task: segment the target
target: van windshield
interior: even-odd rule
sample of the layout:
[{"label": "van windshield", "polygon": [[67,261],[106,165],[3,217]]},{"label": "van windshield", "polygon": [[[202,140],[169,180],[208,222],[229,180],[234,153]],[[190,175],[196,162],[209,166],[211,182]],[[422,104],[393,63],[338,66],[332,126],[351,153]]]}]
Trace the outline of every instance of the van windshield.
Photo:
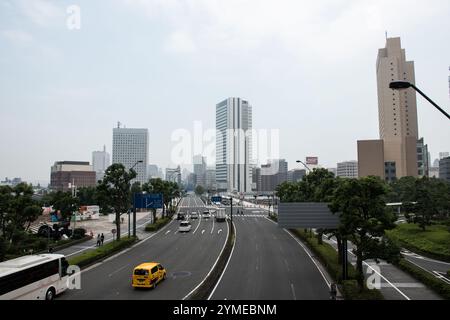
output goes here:
[{"label": "van windshield", "polygon": [[134,271],[134,275],[143,276],[147,276],[149,274],[148,270],[142,269],[137,269]]}]

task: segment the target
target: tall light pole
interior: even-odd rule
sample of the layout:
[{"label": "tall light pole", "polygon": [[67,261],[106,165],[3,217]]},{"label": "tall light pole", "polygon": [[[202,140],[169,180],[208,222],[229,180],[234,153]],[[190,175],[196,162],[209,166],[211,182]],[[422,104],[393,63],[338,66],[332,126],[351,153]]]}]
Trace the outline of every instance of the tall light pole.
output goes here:
[{"label": "tall light pole", "polygon": [[[133,192],[133,237],[136,237],[136,207],[134,201],[135,195]],[[130,218],[130,212],[128,215],[128,236],[130,239],[131,235],[130,236],[131,232],[130,227],[131,227]],[[131,167],[130,171],[134,169],[139,163],[143,163],[144,162],[143,160],[139,160]],[[132,186],[131,184],[130,188]]]},{"label": "tall light pole", "polygon": [[301,163],[310,173],[312,171],[303,161],[299,160],[295,161],[298,163]]},{"label": "tall light pole", "polygon": [[413,88],[415,90],[421,95],[437,109],[449,119],[450,119],[450,115],[446,112],[433,101],[418,88],[413,84],[409,82],[405,81],[395,81],[390,83],[389,87],[394,90],[404,90],[409,88]]}]

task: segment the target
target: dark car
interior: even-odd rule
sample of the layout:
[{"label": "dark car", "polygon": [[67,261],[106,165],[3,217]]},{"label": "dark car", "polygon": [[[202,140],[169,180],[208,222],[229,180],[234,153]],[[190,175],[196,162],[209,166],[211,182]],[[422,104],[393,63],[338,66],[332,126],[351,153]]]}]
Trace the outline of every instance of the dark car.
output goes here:
[{"label": "dark car", "polygon": [[177,220],[185,220],[186,216],[185,213],[178,213],[177,216]]}]

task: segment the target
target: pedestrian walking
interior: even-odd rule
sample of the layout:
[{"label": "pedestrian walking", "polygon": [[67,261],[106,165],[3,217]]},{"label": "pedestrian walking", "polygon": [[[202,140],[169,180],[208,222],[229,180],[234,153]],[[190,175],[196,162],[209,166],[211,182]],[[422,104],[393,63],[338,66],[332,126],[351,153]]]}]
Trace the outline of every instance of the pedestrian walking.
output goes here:
[{"label": "pedestrian walking", "polygon": [[101,244],[101,241],[100,234],[98,234],[97,239],[96,247],[97,246],[98,248]]},{"label": "pedestrian walking", "polygon": [[101,244],[103,247],[104,239],[105,238],[103,232],[101,235]]}]

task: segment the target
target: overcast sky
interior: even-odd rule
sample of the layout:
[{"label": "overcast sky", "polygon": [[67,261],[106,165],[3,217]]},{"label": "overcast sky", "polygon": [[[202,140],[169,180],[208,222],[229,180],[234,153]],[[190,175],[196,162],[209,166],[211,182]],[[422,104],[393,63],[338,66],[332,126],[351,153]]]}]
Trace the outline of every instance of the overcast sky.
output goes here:
[{"label": "overcast sky", "polygon": [[[230,96],[247,98],[253,107],[253,127],[264,129],[280,129],[280,154],[295,168],[295,159],[318,155],[321,165],[335,168],[338,161],[357,159],[357,139],[377,139],[379,135],[375,65],[378,49],[385,46],[385,30],[389,36],[400,36],[408,58],[415,61],[417,85],[449,111],[450,21],[450,0],[415,1],[407,0],[330,0],[326,1],[272,0],[104,0],[91,1],[0,0],[0,177],[21,177],[30,182],[49,179],[51,164],[61,160],[91,160],[92,151],[102,149],[104,144],[111,153],[113,128],[119,120],[128,127],[148,128],[150,133],[150,162],[163,167],[171,166],[172,131],[182,128],[193,131],[194,121],[202,121],[204,129],[215,126],[215,104]],[[440,151],[450,151],[450,122],[418,96],[419,133],[424,137],[434,159]],[[74,4],[81,8],[81,30],[67,29],[67,7]]]}]

